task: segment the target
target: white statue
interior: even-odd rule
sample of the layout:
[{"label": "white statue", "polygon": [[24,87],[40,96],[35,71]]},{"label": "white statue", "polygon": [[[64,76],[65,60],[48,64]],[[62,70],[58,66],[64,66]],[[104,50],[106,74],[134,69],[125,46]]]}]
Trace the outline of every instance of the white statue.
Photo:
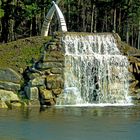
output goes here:
[{"label": "white statue", "polygon": [[62,32],[66,32],[67,30],[67,28],[65,20],[63,15],[60,9],[54,1],[52,1],[53,5],[46,16],[42,27],[41,34],[43,36],[48,36],[48,34],[50,23],[53,17],[55,11],[56,11],[57,17],[60,25],[60,29]]}]

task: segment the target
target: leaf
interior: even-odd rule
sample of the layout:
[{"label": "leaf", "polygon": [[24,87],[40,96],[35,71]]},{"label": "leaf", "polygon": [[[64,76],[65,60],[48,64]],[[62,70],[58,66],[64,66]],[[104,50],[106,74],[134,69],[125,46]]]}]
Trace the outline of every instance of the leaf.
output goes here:
[{"label": "leaf", "polygon": [[4,10],[2,9],[0,9],[0,18],[4,16]]}]

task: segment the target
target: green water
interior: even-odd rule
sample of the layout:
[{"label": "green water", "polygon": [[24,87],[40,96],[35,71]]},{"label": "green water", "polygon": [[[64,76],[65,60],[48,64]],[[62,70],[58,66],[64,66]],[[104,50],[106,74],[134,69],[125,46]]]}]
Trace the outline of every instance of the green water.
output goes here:
[{"label": "green water", "polygon": [[48,108],[44,110],[40,111],[41,110],[37,108],[27,109],[18,109],[8,110],[0,109],[0,140],[140,140],[140,106],[128,106],[130,107],[124,106],[126,107],[58,107]]}]

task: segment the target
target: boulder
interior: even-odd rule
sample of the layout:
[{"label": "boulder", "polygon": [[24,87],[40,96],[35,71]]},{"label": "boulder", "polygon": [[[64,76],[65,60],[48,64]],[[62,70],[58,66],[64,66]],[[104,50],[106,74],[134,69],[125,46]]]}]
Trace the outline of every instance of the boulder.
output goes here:
[{"label": "boulder", "polygon": [[45,84],[45,80],[44,77],[38,77],[34,78],[34,79],[29,81],[29,85],[30,87],[43,86]]},{"label": "boulder", "polygon": [[58,95],[62,93],[62,89],[60,88],[58,89],[54,89],[52,90],[53,94],[57,96]]},{"label": "boulder", "polygon": [[37,68],[40,69],[44,70],[52,68],[62,68],[63,66],[63,64],[59,62],[47,62],[41,63],[41,62],[37,64]]},{"label": "boulder", "polygon": [[61,68],[53,68],[50,70],[52,74],[63,74],[63,69]]},{"label": "boulder", "polygon": [[32,100],[30,101],[39,100],[39,92],[37,87],[34,87],[26,86],[24,89],[25,92],[27,97],[28,97],[28,99]]},{"label": "boulder", "polygon": [[30,100],[28,105],[31,107],[40,107],[40,101],[38,100]]},{"label": "boulder", "polygon": [[19,101],[20,100],[17,94],[16,95],[13,91],[9,91],[0,89],[0,99],[3,101]]},{"label": "boulder", "polygon": [[35,79],[36,77],[40,77],[40,74],[38,73],[34,73],[28,72],[30,73],[27,73],[28,78],[31,80]]},{"label": "boulder", "polygon": [[64,53],[60,51],[52,51],[48,53],[46,53],[46,54],[43,61],[47,62],[49,61],[53,62],[54,61],[60,62],[59,61],[61,62],[62,61],[63,63],[64,59]]},{"label": "boulder", "polygon": [[54,89],[63,88],[64,84],[64,81],[61,75],[48,75],[46,79],[46,87],[49,89]]},{"label": "boulder", "polygon": [[8,108],[8,107],[5,102],[0,100],[0,108]]},{"label": "boulder", "polygon": [[130,89],[133,88],[135,88],[139,82],[140,81],[137,80],[133,81],[130,85]]},{"label": "boulder", "polygon": [[49,106],[55,105],[56,102],[55,99],[50,99],[48,100],[44,100],[44,105],[45,103],[48,107]]},{"label": "boulder", "polygon": [[20,83],[21,79],[21,75],[14,71],[13,69],[9,68],[0,68],[0,81],[6,81],[16,83]]},{"label": "boulder", "polygon": [[137,94],[137,99],[140,100],[140,93]]},{"label": "boulder", "polygon": [[23,105],[19,102],[12,102],[11,105],[13,107],[21,107]]},{"label": "boulder", "polygon": [[16,91],[20,90],[21,86],[20,84],[9,82],[4,81],[0,81],[0,89],[3,89],[12,91]]},{"label": "boulder", "polygon": [[44,89],[40,89],[40,95],[42,99],[47,100],[54,98],[52,94],[52,91],[50,90]]}]

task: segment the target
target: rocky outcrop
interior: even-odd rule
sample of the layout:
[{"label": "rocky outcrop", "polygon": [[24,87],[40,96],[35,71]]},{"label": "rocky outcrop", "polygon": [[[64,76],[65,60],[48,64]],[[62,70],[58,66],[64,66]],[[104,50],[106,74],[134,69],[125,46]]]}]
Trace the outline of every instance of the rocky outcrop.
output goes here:
[{"label": "rocky outcrop", "polygon": [[20,75],[12,69],[8,68],[1,68],[0,71],[0,81],[6,81],[16,83],[20,83],[21,79],[21,75]]},{"label": "rocky outcrop", "polygon": [[127,44],[123,42],[119,42],[119,46],[118,47],[121,52],[128,57],[129,65],[128,69],[130,73],[129,74],[129,79],[130,87],[129,89],[130,93],[129,93],[131,96],[134,103],[140,103],[140,50],[137,49],[132,47]]},{"label": "rocky outcrop", "polygon": [[61,44],[61,40],[56,37],[46,44],[45,45],[41,55],[41,57],[39,61],[35,62],[33,66],[26,69],[25,73],[24,74],[26,81],[24,91],[26,95],[29,100],[35,101],[39,100],[41,105],[54,105],[56,101],[56,97],[60,94],[62,93],[63,89],[64,81],[63,77],[64,59],[64,50]]},{"label": "rocky outcrop", "polygon": [[21,88],[21,80],[22,76],[13,70],[9,68],[1,68],[0,71],[0,107],[4,108],[15,106],[21,106],[20,97],[19,99],[19,94],[18,94]]},{"label": "rocky outcrop", "polygon": [[130,82],[130,93],[134,102],[137,103],[139,103],[140,101],[140,60],[139,58],[135,56],[136,57],[132,56],[128,56],[128,59],[130,63],[129,68],[129,70],[131,74],[131,78],[129,82]]}]

